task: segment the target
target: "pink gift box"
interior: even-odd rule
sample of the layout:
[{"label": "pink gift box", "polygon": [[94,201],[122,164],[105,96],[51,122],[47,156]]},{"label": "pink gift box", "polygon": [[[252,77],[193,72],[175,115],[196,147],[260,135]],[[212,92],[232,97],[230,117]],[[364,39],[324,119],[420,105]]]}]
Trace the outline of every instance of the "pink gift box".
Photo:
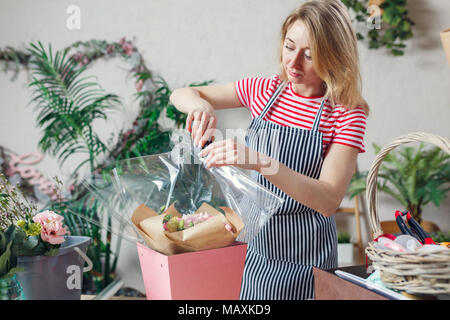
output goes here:
[{"label": "pink gift box", "polygon": [[238,300],[240,292],[243,271],[247,247],[246,243],[236,242],[232,245],[222,248],[177,254],[169,256],[160,253],[149,248],[143,244],[137,243],[138,252],[146,294],[148,300]]}]

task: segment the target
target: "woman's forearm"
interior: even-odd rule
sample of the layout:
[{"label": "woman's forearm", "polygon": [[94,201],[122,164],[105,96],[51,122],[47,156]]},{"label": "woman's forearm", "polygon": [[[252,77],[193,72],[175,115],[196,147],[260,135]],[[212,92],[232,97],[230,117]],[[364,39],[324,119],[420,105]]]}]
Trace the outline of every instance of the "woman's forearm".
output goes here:
[{"label": "woman's forearm", "polygon": [[170,97],[170,101],[180,112],[187,113],[196,109],[201,110],[204,108],[212,108],[208,101],[207,101],[201,97],[200,93],[196,90],[190,87],[186,87],[184,88],[180,88],[173,91]]},{"label": "woman's forearm", "polygon": [[[343,198],[335,191],[331,185],[326,182],[306,176],[289,168],[283,164],[266,156],[262,163],[257,169],[265,178],[295,200],[310,208],[315,210],[326,216],[332,216],[338,208]],[[266,168],[272,168],[269,170]]]}]

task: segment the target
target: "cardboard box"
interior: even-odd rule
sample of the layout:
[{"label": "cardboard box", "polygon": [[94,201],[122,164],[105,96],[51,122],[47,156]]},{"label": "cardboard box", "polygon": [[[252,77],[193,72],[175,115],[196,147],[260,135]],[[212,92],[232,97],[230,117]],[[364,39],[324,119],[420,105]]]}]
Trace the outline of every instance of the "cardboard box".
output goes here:
[{"label": "cardboard box", "polygon": [[151,249],[143,244],[137,243],[138,252],[146,294],[148,300],[238,300],[240,292],[242,278],[247,248],[247,243],[237,242],[228,247],[176,254],[168,256]]},{"label": "cardboard box", "polygon": [[[204,202],[196,212],[206,212],[213,217],[205,221],[185,230],[171,233],[164,230],[162,221],[167,213],[173,216],[181,216],[173,204],[160,215],[155,211],[143,204],[138,207],[134,212],[131,218],[132,222],[149,247],[163,254],[168,255],[225,247],[234,243],[236,238],[244,227],[242,220],[233,210],[227,207],[219,207],[226,213],[224,215],[214,208]],[[229,232],[225,227],[225,223],[233,227]]]}]

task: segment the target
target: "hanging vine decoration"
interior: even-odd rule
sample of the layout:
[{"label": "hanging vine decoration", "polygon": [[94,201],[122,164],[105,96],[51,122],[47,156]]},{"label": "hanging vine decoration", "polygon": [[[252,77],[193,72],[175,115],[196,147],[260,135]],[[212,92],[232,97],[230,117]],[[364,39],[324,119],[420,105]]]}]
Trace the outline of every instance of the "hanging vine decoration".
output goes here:
[{"label": "hanging vine decoration", "polygon": [[368,45],[369,49],[378,49],[384,47],[390,50],[390,53],[395,56],[402,56],[406,47],[405,41],[413,37],[412,27],[415,23],[409,18],[407,7],[407,0],[341,0],[350,10],[354,12],[356,22],[361,26],[365,33],[357,32],[357,36],[358,40],[363,40],[368,39]]},{"label": "hanging vine decoration", "polygon": [[3,71],[6,73],[10,71],[14,74],[10,80],[12,81],[16,80],[18,75],[21,70],[21,67],[27,68],[31,55],[25,52],[16,50],[13,47],[8,46],[3,49],[0,49],[0,59],[3,63]]}]

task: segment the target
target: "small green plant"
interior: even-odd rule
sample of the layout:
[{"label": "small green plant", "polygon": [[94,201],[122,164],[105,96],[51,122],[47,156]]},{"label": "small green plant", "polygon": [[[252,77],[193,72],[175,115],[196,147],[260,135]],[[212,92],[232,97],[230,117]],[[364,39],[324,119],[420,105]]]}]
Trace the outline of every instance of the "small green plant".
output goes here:
[{"label": "small green plant", "polygon": [[30,203],[22,194],[20,190],[16,187],[11,185],[4,175],[0,173],[0,230],[4,231],[9,228],[11,224],[15,224],[18,220],[27,220],[27,217],[31,217],[36,210],[36,206],[34,203]]},{"label": "small green plant", "polygon": [[25,233],[18,229],[12,224],[4,231],[0,229],[0,279],[12,277],[15,273],[23,271],[23,268],[17,267],[17,258],[19,254],[19,245],[25,237]]},{"label": "small green plant", "polygon": [[[440,149],[436,147],[425,149],[423,144],[420,144],[418,148],[412,147],[401,147],[389,153],[384,159],[378,171],[378,190],[382,191],[395,199],[403,206],[402,210],[407,209],[416,221],[421,222],[423,207],[429,203],[433,203],[437,208],[444,201],[450,189],[450,156]],[[348,192],[351,198],[366,191],[366,182],[368,171],[360,173],[356,173],[352,178]],[[373,143],[376,155],[380,152],[381,147]]]},{"label": "small green plant", "polygon": [[338,242],[339,243],[351,243],[350,240],[351,240],[351,236],[348,232],[344,231],[339,231],[337,236]]}]

